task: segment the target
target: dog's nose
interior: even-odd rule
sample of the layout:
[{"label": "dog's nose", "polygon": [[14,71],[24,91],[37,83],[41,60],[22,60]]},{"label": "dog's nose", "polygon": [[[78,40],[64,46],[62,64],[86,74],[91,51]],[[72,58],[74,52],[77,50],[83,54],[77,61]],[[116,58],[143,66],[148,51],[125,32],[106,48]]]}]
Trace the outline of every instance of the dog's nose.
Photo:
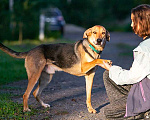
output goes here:
[{"label": "dog's nose", "polygon": [[99,43],[102,42],[102,39],[97,39],[98,44]]}]

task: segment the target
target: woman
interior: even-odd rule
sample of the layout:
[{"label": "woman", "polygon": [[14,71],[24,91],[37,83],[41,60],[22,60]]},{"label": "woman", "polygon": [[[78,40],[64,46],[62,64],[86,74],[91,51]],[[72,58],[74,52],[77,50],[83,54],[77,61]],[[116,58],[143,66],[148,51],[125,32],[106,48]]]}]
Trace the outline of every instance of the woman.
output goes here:
[{"label": "woman", "polygon": [[114,120],[121,119],[139,119],[143,118],[146,119],[150,119],[149,113],[150,107],[150,5],[143,4],[136,7],[131,10],[131,19],[132,21],[131,26],[133,29],[134,33],[143,38],[143,41],[133,50],[134,54],[134,60],[130,69],[131,70],[126,70],[121,68],[121,67],[113,65],[109,65],[108,63],[104,63],[104,65],[99,65],[102,67],[106,69],[106,70],[103,75],[104,84],[106,89],[107,94],[110,101],[110,104],[105,108],[104,113],[107,119],[116,119]]}]

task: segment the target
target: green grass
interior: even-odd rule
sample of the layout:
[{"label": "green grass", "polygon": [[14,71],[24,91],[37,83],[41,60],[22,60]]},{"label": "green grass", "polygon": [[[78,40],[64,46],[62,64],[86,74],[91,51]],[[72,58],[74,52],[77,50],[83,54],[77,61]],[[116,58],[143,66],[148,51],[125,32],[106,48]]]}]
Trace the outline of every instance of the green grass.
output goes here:
[{"label": "green grass", "polygon": [[134,50],[135,46],[128,45],[123,43],[119,43],[118,45],[117,43],[117,47],[123,51],[124,52],[122,52],[118,55],[123,56],[129,56],[133,57],[133,48]]},{"label": "green grass", "polygon": [[33,115],[36,115],[37,114],[37,110],[36,109],[32,109],[31,112],[26,112],[24,113],[22,109],[23,109],[23,105],[21,104],[16,103],[11,100],[10,99],[11,95],[9,94],[2,94],[1,92],[0,97],[0,120],[4,120],[2,119],[7,120],[24,120],[31,119],[29,118]]},{"label": "green grass", "polygon": [[0,85],[3,85],[7,83],[13,82],[18,80],[27,79],[26,71],[25,70],[24,65],[24,61],[20,59],[16,59],[11,57],[7,55],[1,51],[0,52]]}]

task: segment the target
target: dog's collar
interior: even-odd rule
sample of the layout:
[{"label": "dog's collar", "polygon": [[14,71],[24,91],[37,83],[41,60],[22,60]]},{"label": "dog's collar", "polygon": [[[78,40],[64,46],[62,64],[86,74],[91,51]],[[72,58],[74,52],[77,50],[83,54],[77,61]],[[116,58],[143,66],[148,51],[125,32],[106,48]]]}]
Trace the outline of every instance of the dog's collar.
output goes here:
[{"label": "dog's collar", "polygon": [[90,44],[89,43],[90,48],[96,52],[98,54],[102,53],[100,52],[102,51],[97,50]]}]

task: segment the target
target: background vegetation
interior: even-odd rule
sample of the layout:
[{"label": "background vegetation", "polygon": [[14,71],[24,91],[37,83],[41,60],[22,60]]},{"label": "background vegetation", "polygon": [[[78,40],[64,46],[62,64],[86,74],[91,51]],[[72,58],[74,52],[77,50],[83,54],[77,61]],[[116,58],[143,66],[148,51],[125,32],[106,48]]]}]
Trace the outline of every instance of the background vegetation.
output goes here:
[{"label": "background vegetation", "polygon": [[[130,9],[140,4],[150,4],[150,0],[93,0],[41,0],[14,0],[13,10],[12,12],[9,8],[9,0],[0,0],[0,41],[7,40],[14,40],[18,39],[20,29],[21,31],[22,29],[23,39],[34,39],[38,38],[39,30],[39,18],[40,12],[41,10],[46,8],[52,6],[58,7],[62,12],[66,21],[66,23],[70,23],[82,26],[86,28],[90,27],[96,24],[100,24],[106,27],[109,31],[111,30],[116,31],[114,30],[126,31],[130,30]],[[9,29],[12,28],[14,29]]]}]

